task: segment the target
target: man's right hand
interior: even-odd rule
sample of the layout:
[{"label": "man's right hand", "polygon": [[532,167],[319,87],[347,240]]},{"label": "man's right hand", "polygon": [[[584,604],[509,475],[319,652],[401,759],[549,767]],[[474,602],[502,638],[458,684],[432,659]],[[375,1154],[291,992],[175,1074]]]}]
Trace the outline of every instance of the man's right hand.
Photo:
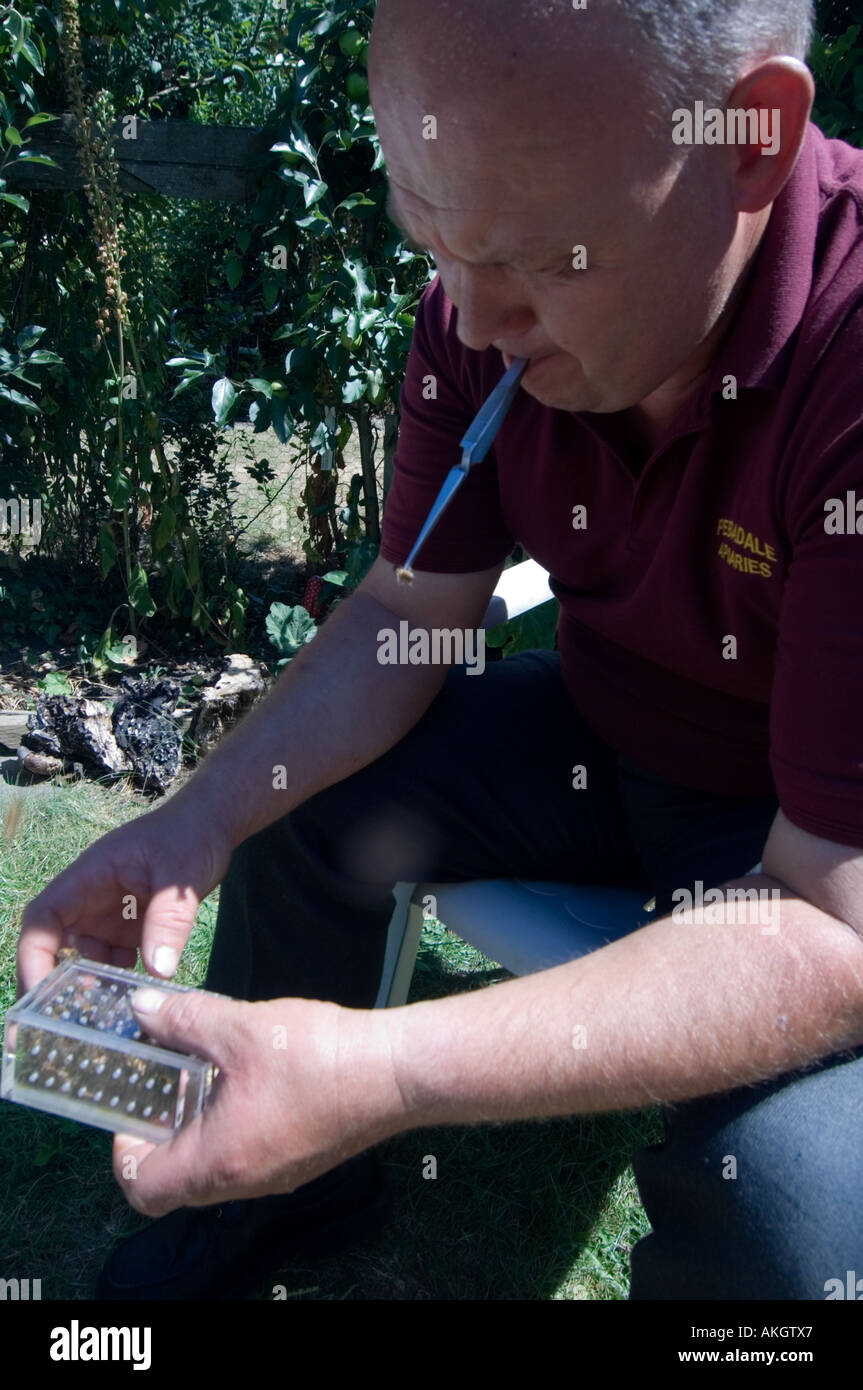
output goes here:
[{"label": "man's right hand", "polygon": [[199,904],[226,875],[233,846],[227,834],[194,798],[179,797],[115,830],[95,842],[25,907],[18,950],[18,995],[36,986],[56,965],[59,948],[73,945],[87,958],[124,967],[134,966],[139,944],[146,968],[154,975],[170,979],[192,929]]}]

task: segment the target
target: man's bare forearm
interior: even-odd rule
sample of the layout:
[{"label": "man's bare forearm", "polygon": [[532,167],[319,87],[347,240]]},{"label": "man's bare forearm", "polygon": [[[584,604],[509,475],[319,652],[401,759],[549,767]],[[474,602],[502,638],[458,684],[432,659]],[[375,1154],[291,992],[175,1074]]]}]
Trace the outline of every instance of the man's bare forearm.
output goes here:
[{"label": "man's bare forearm", "polygon": [[732,887],[781,890],[780,929],[764,935],[756,924],[692,925],[665,918],[574,962],[473,993],[381,1012],[375,1026],[386,1031],[384,1054],[393,1073],[399,1129],[629,1109],[719,1092],[790,1071],[815,1059],[863,1044],[863,942],[858,935],[766,875],[734,880]]},{"label": "man's bare forearm", "polygon": [[220,819],[235,845],[286,814],[314,794],[354,773],[388,751],[412,728],[438,693],[447,672],[444,667],[383,665],[378,662],[378,631],[394,625],[393,614],[373,597],[358,592],[339,606],[309,645],[296,656],[273,689],[202,764],[177,797],[208,807],[207,813]]}]

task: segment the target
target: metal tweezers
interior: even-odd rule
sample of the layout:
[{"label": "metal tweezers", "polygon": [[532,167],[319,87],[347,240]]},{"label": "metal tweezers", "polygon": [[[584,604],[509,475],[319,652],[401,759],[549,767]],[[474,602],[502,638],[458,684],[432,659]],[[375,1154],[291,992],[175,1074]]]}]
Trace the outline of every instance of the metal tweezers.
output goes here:
[{"label": "metal tweezers", "polygon": [[528,365],[529,359],[515,358],[482,407],[461,441],[462,461],[450,470],[416,542],[403,566],[397,567],[397,574],[409,580],[412,578],[411,567],[420,549],[454,495],[465,480],[472,465],[484,459],[508,411],[516,393],[522,376]]}]

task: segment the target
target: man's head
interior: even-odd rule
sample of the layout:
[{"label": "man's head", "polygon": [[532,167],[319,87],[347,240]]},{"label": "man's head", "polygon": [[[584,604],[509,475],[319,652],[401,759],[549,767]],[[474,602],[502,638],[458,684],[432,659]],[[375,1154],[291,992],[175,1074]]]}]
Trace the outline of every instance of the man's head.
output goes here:
[{"label": "man's head", "polygon": [[[392,212],[407,233],[433,253],[446,292],[459,309],[459,336],[470,347],[544,359],[522,379],[525,389],[548,405],[570,410],[617,411],[646,400],[668,384],[696,376],[724,323],[722,317],[765,229],[772,203],[794,169],[811,107],[812,81],[803,64],[813,29],[811,0],[687,0],[671,5],[658,0],[590,0],[579,10],[568,0],[436,0],[379,0],[368,59],[371,95],[390,180]],[[776,155],[763,155],[758,144],[674,144],[674,113],[699,101],[709,107],[778,110],[782,143]]]}]

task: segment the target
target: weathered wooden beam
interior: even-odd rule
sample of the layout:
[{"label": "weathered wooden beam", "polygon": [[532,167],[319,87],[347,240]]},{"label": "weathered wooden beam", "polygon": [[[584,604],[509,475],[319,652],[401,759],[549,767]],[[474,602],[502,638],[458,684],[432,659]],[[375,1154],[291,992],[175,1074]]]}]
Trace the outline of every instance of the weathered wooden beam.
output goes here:
[{"label": "weathered wooden beam", "polygon": [[[272,156],[267,156],[272,136],[254,128],[198,124],[186,121],[169,120],[154,122],[120,117],[112,130],[121,190],[132,193],[152,193],[201,200],[241,201],[253,196],[255,180]],[[57,169],[25,161],[9,163],[4,171],[9,191],[47,190],[64,191],[83,187],[83,178],[75,148],[75,117],[68,111],[52,122],[35,127],[28,148],[32,153],[49,155],[59,165]]]}]

